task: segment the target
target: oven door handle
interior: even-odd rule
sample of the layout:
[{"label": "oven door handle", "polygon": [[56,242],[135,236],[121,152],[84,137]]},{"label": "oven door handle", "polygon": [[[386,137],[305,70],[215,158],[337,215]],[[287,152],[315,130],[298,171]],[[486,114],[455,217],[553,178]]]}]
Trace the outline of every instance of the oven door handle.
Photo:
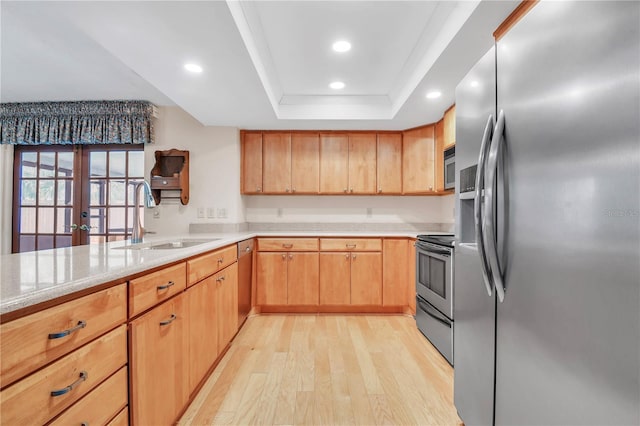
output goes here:
[{"label": "oven door handle", "polygon": [[486,126],[484,131],[479,155],[475,186],[474,213],[475,237],[482,271],[483,279],[488,295],[492,297],[492,289],[490,277],[490,269],[484,245],[483,219],[483,206],[482,199],[484,183],[485,167],[485,163],[487,159],[490,146],[489,142],[492,138],[493,122],[493,115],[489,115]]},{"label": "oven door handle", "polygon": [[446,250],[441,250],[432,248],[432,247],[422,245],[418,241],[415,245],[415,247],[429,254],[437,254],[449,257],[451,254],[451,252]]},{"label": "oven door handle", "polygon": [[417,299],[419,306],[422,310],[424,312],[431,317],[444,325],[445,325],[450,328],[451,328],[451,323],[439,317],[430,311],[430,307],[424,302],[419,299],[418,300]]}]

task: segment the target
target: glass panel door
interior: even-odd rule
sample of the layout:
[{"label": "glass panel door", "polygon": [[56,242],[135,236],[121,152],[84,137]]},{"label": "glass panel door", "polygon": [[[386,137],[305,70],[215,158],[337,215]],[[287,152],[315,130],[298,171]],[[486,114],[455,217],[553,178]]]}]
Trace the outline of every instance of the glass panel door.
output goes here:
[{"label": "glass panel door", "polygon": [[130,237],[133,225],[133,183],[144,179],[144,153],[142,145],[88,145],[82,146],[16,146],[14,157],[13,253],[119,240]]},{"label": "glass panel door", "polygon": [[37,150],[29,149],[16,149],[14,179],[18,181],[14,186],[14,230],[13,243],[15,251],[29,251],[70,246],[77,243],[76,233],[77,225],[74,208],[77,195],[75,189],[74,181],[77,167],[76,162],[77,151],[71,147],[43,147]]}]

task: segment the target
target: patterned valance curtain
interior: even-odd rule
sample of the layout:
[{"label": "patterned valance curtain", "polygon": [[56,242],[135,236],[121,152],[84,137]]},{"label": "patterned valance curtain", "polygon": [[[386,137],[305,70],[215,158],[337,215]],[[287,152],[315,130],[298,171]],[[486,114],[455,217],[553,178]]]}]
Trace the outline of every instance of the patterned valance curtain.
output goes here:
[{"label": "patterned valance curtain", "polygon": [[45,144],[49,145],[62,144],[140,144],[153,142],[153,127],[154,105],[145,101],[81,101],[77,102],[6,103],[0,104],[0,144],[35,145]]}]

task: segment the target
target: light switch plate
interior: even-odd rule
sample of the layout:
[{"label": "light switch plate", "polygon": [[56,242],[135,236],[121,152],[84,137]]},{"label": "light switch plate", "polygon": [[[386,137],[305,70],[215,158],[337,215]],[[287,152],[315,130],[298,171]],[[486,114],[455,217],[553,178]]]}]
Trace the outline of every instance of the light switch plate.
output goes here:
[{"label": "light switch plate", "polygon": [[198,207],[197,210],[197,218],[205,218],[205,208],[203,207]]},{"label": "light switch plate", "polygon": [[214,218],[216,217],[215,213],[216,211],[214,207],[210,207],[208,208],[207,209],[207,217],[210,218]]}]

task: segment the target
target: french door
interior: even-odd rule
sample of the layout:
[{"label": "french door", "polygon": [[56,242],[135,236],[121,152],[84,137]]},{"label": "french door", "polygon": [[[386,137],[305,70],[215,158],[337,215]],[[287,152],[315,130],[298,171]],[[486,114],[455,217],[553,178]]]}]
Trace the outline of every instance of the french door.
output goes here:
[{"label": "french door", "polygon": [[133,183],[144,179],[144,158],[143,145],[58,145],[16,146],[14,153],[13,253],[127,239],[133,231]]}]

